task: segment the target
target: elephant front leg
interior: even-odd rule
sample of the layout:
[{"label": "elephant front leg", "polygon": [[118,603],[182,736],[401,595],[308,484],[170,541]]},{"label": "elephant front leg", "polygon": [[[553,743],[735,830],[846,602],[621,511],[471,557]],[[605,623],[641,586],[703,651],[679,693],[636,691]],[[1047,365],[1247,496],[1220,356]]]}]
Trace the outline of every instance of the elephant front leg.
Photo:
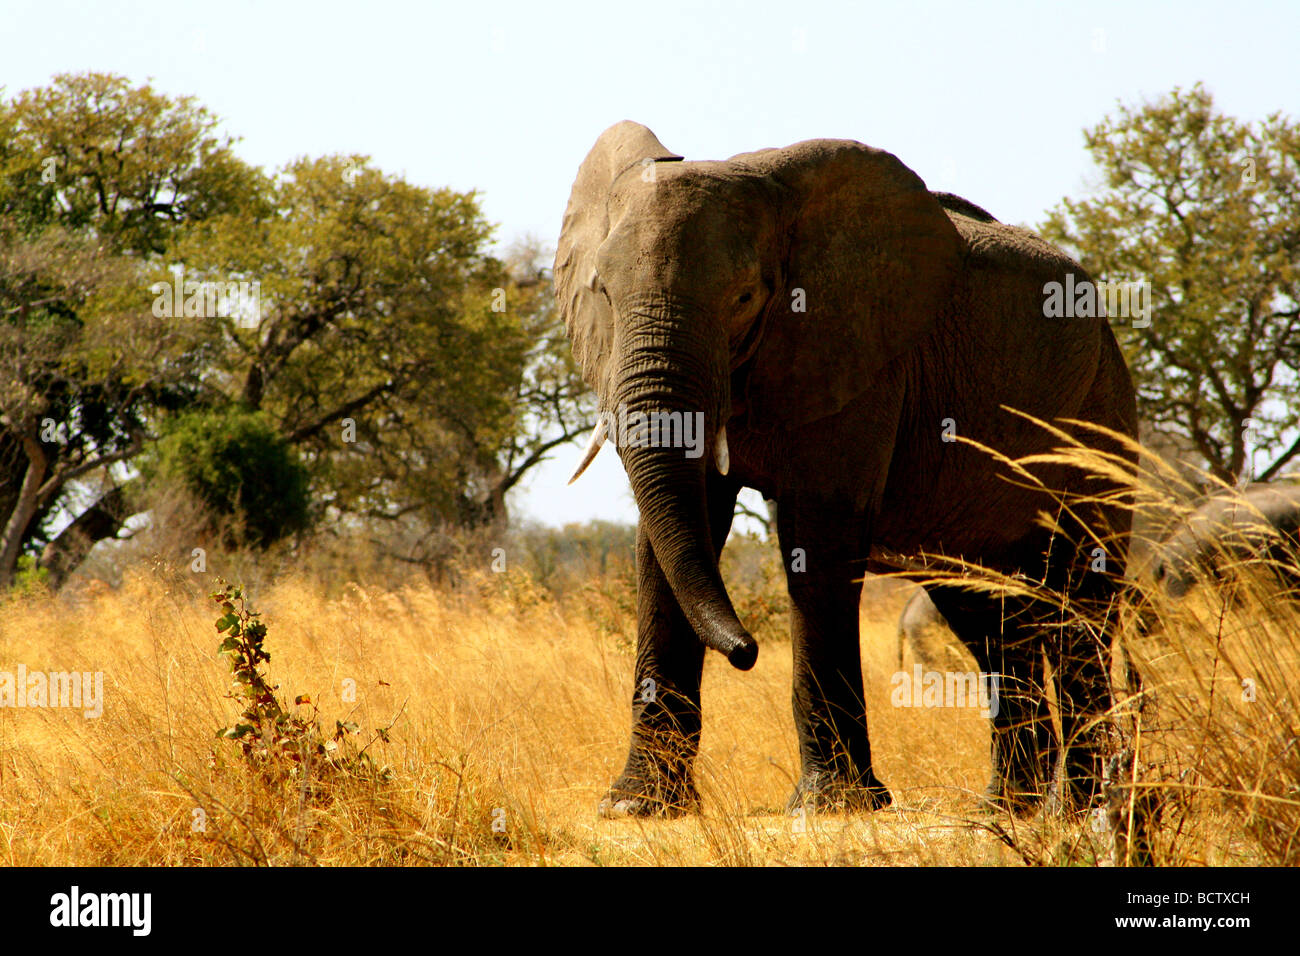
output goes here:
[{"label": "elephant front leg", "polygon": [[[633,720],[630,750],[624,769],[600,803],[598,814],[608,818],[626,816],[674,816],[698,810],[699,798],[693,780],[693,763],[699,748],[701,725],[701,677],[705,648],[684,615],[658,561],[642,523],[637,534],[638,618],[637,655],[632,694]],[[719,554],[731,525],[738,488],[710,476],[709,508],[715,553]]]},{"label": "elephant front leg", "polygon": [[859,604],[862,574],[851,565],[851,545],[858,541],[852,515],[805,513],[783,504],[778,510],[779,531],[792,606],[792,638],[794,658],[793,708],[800,749],[801,775],[787,809],[805,808],[821,811],[875,810],[889,805],[892,797],[873,772],[866,717],[859,644]]}]

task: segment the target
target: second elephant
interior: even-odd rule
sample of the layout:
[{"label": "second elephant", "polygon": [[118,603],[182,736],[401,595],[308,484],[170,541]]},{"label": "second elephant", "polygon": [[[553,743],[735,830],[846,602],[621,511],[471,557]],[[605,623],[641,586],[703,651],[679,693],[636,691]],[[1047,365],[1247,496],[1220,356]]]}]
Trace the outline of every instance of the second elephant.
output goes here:
[{"label": "second elephant", "polygon": [[900,613],[897,629],[897,667],[900,672],[905,668],[905,652],[910,651],[913,660],[925,670],[941,666],[947,669],[965,668],[969,658],[963,651],[958,640],[924,588],[916,591]]},{"label": "second elephant", "polygon": [[1159,545],[1153,571],[1154,580],[1173,598],[1182,598],[1195,585],[1199,576],[1221,577],[1224,563],[1260,557],[1268,562],[1284,586],[1300,595],[1300,568],[1296,568],[1296,550],[1300,542],[1300,485],[1280,483],[1254,483],[1238,493],[1223,492],[1211,496],[1183,522],[1183,527]]}]

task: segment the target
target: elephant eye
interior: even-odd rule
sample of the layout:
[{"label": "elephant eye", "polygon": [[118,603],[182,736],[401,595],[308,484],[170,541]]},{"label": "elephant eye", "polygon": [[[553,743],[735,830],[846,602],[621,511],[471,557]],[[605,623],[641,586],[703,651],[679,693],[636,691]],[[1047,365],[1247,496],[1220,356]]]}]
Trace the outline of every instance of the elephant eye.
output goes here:
[{"label": "elephant eye", "polygon": [[752,293],[747,292],[742,294],[739,298],[739,302],[742,304],[748,303],[752,298]]}]

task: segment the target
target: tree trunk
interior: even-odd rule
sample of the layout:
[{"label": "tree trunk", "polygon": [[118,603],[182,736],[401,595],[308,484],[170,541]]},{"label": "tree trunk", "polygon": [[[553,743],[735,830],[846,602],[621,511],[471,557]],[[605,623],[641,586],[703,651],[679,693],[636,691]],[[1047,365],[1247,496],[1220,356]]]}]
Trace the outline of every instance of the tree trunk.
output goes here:
[{"label": "tree trunk", "polygon": [[0,591],[7,590],[14,582],[17,562],[27,529],[37,509],[40,488],[48,465],[48,457],[37,438],[24,434],[22,440],[28,464],[17,500],[0,536]]}]

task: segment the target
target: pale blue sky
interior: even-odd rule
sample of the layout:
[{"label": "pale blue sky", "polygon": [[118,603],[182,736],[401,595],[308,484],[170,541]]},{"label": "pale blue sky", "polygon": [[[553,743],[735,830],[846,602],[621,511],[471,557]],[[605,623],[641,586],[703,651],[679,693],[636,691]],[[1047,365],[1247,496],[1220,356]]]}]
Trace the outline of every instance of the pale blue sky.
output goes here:
[{"label": "pale blue sky", "polygon": [[[987,3],[645,2],[543,3],[245,2],[25,3],[0,0],[0,82],[9,94],[48,82],[53,73],[93,69],[117,72],[173,95],[192,94],[223,119],[245,159],[272,169],[300,155],[357,152],[419,184],[479,190],[502,243],[529,231],[553,243],[576,168],[601,130],[626,117],[649,125],[669,148],[690,158],[715,158],[815,137],[853,138],[894,152],[931,186],[964,195],[1005,221],[1033,224],[1062,196],[1084,192],[1091,174],[1080,133],[1123,102],[1132,104],[1202,80],[1225,112],[1253,120],[1275,111],[1300,114],[1300,2],[1205,3]],[[534,475],[513,506],[551,524],[597,517],[633,521],[636,513],[617,456],[607,450],[573,489],[563,484],[581,449],[563,449]]]}]

